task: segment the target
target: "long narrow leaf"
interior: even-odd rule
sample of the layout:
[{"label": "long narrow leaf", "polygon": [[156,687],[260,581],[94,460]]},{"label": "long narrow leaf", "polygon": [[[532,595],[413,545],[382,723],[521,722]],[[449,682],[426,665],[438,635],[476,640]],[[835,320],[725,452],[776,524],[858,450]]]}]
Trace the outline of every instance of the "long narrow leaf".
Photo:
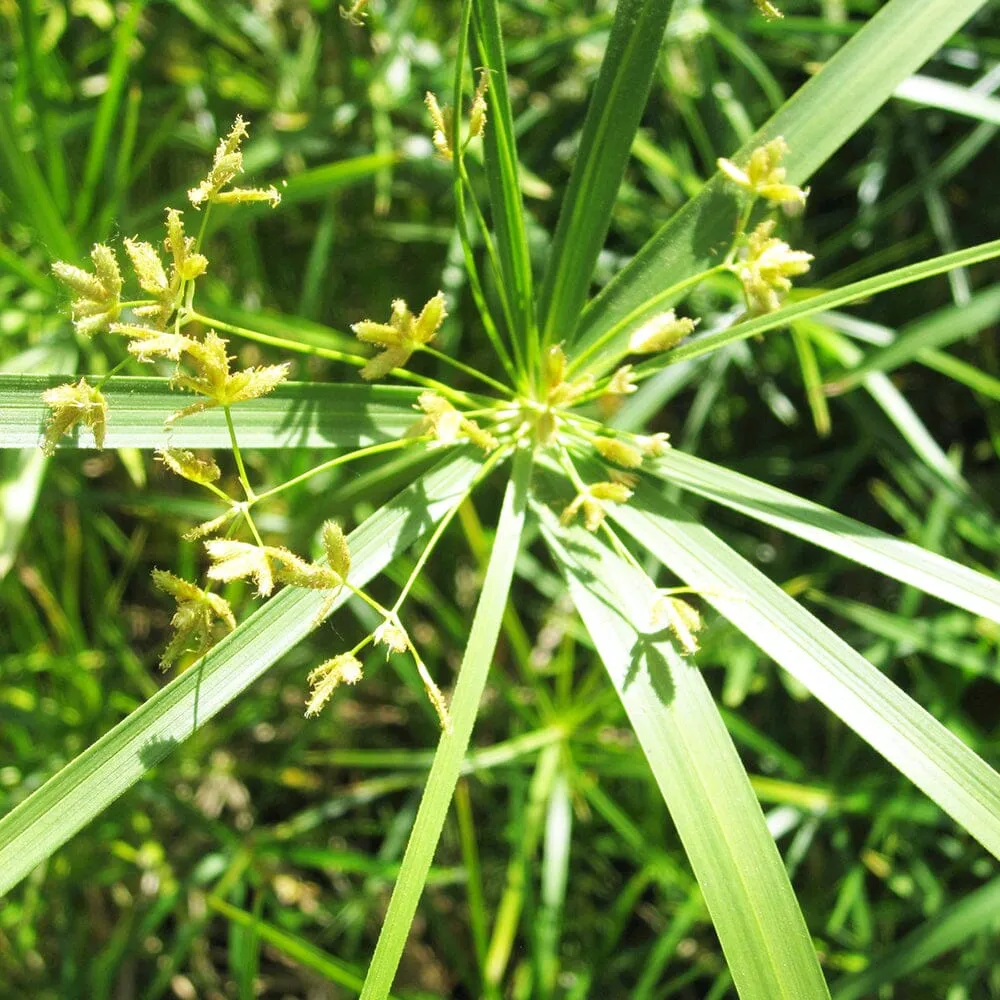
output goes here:
[{"label": "long narrow leaf", "polygon": [[1000,622],[1000,582],[923,548],[889,535],[795,495],[687,454],[674,450],[650,463],[650,470],[666,481],[790,533],[972,612]]},{"label": "long narrow leaf", "polygon": [[660,46],[672,4],[671,0],[619,0],[601,70],[587,113],[582,138],[561,210],[545,280],[540,294],[539,319],[544,344],[569,337],[585,303],[595,265],[610,224],[613,207],[652,82]]},{"label": "long narrow leaf", "polygon": [[[752,149],[777,136],[783,136],[790,147],[787,163],[789,182],[802,185],[888,99],[899,84],[922,65],[955,32],[985,4],[986,0],[931,0],[917,5],[910,0],[890,0],[817,74],[794,95],[744,147],[737,156],[746,158]],[[728,249],[738,211],[735,200],[723,178],[717,174],[704,190],[671,219],[587,308],[578,331],[578,349],[585,349],[613,327],[621,327],[605,353],[615,355],[632,325],[663,304],[656,304],[664,290],[714,265]]]},{"label": "long narrow leaf", "polygon": [[473,6],[476,41],[480,60],[490,73],[489,96],[490,119],[484,133],[485,164],[500,262],[514,325],[510,335],[519,339],[521,357],[532,357],[529,341],[534,329],[534,298],[532,272],[519,175],[519,167],[502,34],[500,28],[497,0],[475,0]]},{"label": "long narrow leaf", "polygon": [[1000,776],[944,726],[762,573],[686,512],[642,483],[630,503],[615,509],[612,516],[659,559],[786,670],[996,856],[1000,858]]},{"label": "long narrow leaf", "polygon": [[997,915],[1000,910],[1000,878],[995,878],[988,883],[925,922],[880,956],[865,970],[838,981],[833,988],[833,1000],[858,1000],[876,995],[880,987],[891,983],[896,984],[904,977],[921,968],[945,952],[956,947],[974,934],[995,928]]},{"label": "long narrow leaf", "polygon": [[[917,282],[965,266],[1000,256],[1000,239],[925,260],[835,289],[806,297],[785,306],[773,313],[748,319],[737,324],[692,340],[671,351],[666,359],[666,364],[674,364],[713,352],[726,345],[785,326],[790,322],[859,301],[888,290]],[[662,366],[659,361],[638,366],[637,370],[641,375]]]},{"label": "long narrow leaf", "polygon": [[978,333],[1000,320],[1000,283],[973,296],[968,303],[947,306],[901,329],[893,342],[867,356],[864,361],[830,386],[831,391],[841,392],[856,385],[872,372],[889,372],[905,364],[919,360],[921,353],[929,349],[941,348]]},{"label": "long narrow leaf", "polygon": [[[241,447],[267,449],[297,447],[358,447],[400,437],[417,419],[413,406],[419,391],[403,387],[316,383],[285,383],[265,397],[236,404],[232,411]],[[170,379],[118,377],[110,379],[103,389],[109,408],[106,448],[132,447],[147,449],[170,447],[199,448],[231,447],[224,412],[218,407],[180,420],[168,430],[166,420],[191,401],[192,396],[170,389]],[[0,374],[0,448],[27,448],[39,445],[49,413],[40,396],[45,389],[68,381],[66,376]],[[59,442],[62,448],[95,448],[92,432],[83,429]]]},{"label": "long narrow leaf", "polygon": [[[175,747],[193,734],[312,630],[325,596],[320,592],[287,587],[238,627],[198,663],[181,674],[60,771],[0,821],[0,896],[7,891],[131,786]],[[360,587],[382,570],[391,560],[429,530],[463,496],[481,466],[463,454],[447,459],[359,526],[348,538],[352,554],[351,582]],[[347,591],[342,591],[337,603],[345,601]]]},{"label": "long narrow leaf", "polygon": [[522,449],[515,458],[513,474],[506,490],[493,548],[453,696],[450,729],[442,734],[406,850],[361,996],[362,1000],[383,1000],[389,993],[434,855],[465,756],[491,664],[511,584],[525,518],[532,454]]},{"label": "long narrow leaf", "polygon": [[829,997],[812,942],[783,865],[745,771],[700,670],[680,656],[662,633],[650,634],[645,618],[657,594],[653,583],[582,529],[559,530],[552,515],[541,509],[545,538],[566,575],[570,592],[621,699],[694,869],[742,1000],[805,1000]]}]

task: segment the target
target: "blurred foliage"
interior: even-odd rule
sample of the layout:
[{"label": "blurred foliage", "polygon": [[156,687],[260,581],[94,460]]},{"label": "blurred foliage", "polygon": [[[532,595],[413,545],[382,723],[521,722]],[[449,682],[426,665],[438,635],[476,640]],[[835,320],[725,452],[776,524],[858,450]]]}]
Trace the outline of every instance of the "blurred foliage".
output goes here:
[{"label": "blurred foliage", "polygon": [[[464,283],[447,166],[433,158],[422,94],[447,91],[459,4],[444,0],[375,1],[367,27],[353,27],[329,0],[181,0],[113,5],[107,0],[0,1],[0,361],[6,370],[71,370],[104,371],[122,356],[110,340],[76,343],[47,265],[54,255],[78,260],[95,240],[156,232],[164,203],[177,205],[237,112],[253,122],[247,164],[255,178],[289,182],[282,210],[213,217],[213,266],[204,290],[217,315],[255,314],[289,337],[323,337],[403,296],[422,302],[439,287],[460,296]],[[343,647],[352,622],[342,615],[311,638],[10,894],[0,912],[0,998],[342,997],[365,969],[414,812],[438,726],[408,662],[370,657],[365,688],[340,695],[320,720],[303,719],[305,667]],[[674,832],[615,696],[564,600],[562,581],[527,555],[462,787],[396,984],[401,995],[483,997],[479,967],[503,893],[515,902],[504,997],[730,997],[718,946]],[[169,610],[148,582],[153,565],[191,575],[199,556],[177,529],[207,515],[202,504],[137,453],[57,456],[15,555],[12,524],[0,546],[0,747],[0,812],[5,812],[154,692]],[[778,672],[735,630],[715,620],[698,658],[728,715],[833,984],[997,874],[995,862],[906,782]],[[717,359],[654,417],[678,444],[990,572],[997,568],[999,403],[925,367],[909,365],[893,378],[974,490],[927,469],[871,400],[854,393],[830,401],[830,434],[815,429],[793,339],[781,333]],[[742,0],[679,1],[600,270],[605,281],[705,179],[880,3],[875,0],[795,0],[771,23]],[[997,235],[996,119],[892,101],[819,172],[795,242],[817,255],[810,282],[830,286]],[[997,628],[729,514],[712,511],[707,520],[995,765],[1000,758]],[[510,0],[503,8],[533,253],[543,258],[610,23],[609,4],[592,0]],[[419,642],[436,677],[451,677],[465,637],[487,543],[475,509],[463,508],[460,534],[417,585]],[[355,522],[414,475],[402,464],[318,476],[259,524],[303,547],[324,516]],[[1000,997],[995,920],[879,996],[957,1000]],[[1000,87],[1000,11],[987,8],[923,72],[987,95]],[[853,313],[891,329],[962,299],[972,278],[960,272],[882,296]],[[570,865],[555,946],[547,935],[540,878],[559,847],[548,834],[558,782],[571,803]],[[23,458],[3,453],[1,499],[24,506],[37,485]],[[957,346],[955,356],[999,378],[1000,356],[989,330]],[[311,455],[263,452],[251,460],[288,478],[313,464]],[[442,332],[450,346],[476,329],[469,301]],[[997,262],[976,268],[977,287],[1000,280]],[[324,378],[325,364],[309,361],[300,377]],[[833,376],[837,360],[821,353],[817,364]],[[410,570],[406,559],[390,571],[398,584]],[[228,595],[247,606],[251,595],[237,585]]]}]

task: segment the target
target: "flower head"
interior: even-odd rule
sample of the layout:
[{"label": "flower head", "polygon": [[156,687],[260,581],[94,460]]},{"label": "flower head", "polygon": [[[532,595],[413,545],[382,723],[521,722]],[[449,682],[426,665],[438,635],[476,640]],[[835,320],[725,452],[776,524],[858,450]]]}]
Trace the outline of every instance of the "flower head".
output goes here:
[{"label": "flower head", "polygon": [[443,444],[453,444],[463,436],[486,452],[494,450],[499,443],[495,437],[473,420],[466,417],[446,399],[431,391],[424,391],[418,398],[417,408],[423,411],[425,416],[409,429],[408,435],[421,437],[430,434]]},{"label": "flower head", "polygon": [[433,339],[447,315],[444,292],[439,292],[426,303],[418,316],[414,316],[403,299],[394,300],[389,323],[380,323],[368,320],[361,321],[352,325],[353,332],[362,342],[379,345],[383,349],[361,369],[362,378],[369,381],[381,378],[394,368],[401,367],[406,364],[413,352]]},{"label": "flower head", "polygon": [[93,274],[66,262],[58,261],[51,267],[57,279],[78,295],[72,302],[71,308],[74,327],[78,333],[89,336],[107,329],[109,324],[118,318],[120,311],[120,295],[122,287],[122,278],[114,251],[103,244],[95,244],[91,252],[91,258],[95,270]]},{"label": "flower head", "polygon": [[248,125],[242,117],[238,115],[228,136],[220,141],[215,153],[212,166],[207,176],[194,188],[188,190],[188,198],[193,206],[200,209],[205,203],[241,203],[267,201],[275,208],[280,202],[281,195],[272,185],[265,189],[257,188],[232,188],[223,191],[243,170],[242,142],[248,135]]},{"label": "flower head", "polygon": [[773,218],[758,225],[748,238],[745,258],[735,269],[742,283],[748,308],[751,314],[757,315],[775,311],[780,307],[783,297],[793,287],[790,278],[807,272],[813,256],[807,252],[792,250],[788,243],[773,236],[775,224]]},{"label": "flower head", "polygon": [[643,453],[639,449],[619,439],[603,437],[597,437],[593,439],[594,448],[606,459],[626,468],[638,468],[643,462]]},{"label": "flower head", "polygon": [[490,78],[488,69],[482,68],[470,109],[469,126],[469,138],[480,137],[485,129],[487,113],[487,105],[486,96]]},{"label": "flower head", "polygon": [[221,472],[214,460],[210,458],[206,459],[198,458],[193,452],[182,449],[162,449],[156,452],[157,459],[178,475],[188,480],[202,485],[215,482],[221,477]]},{"label": "flower head", "polygon": [[718,167],[731,182],[754,195],[762,197],[772,204],[780,204],[789,212],[800,210],[805,204],[809,191],[786,182],[786,170],[781,164],[788,150],[787,144],[781,136],[752,151],[747,168],[742,169],[729,159],[721,158],[717,161]]},{"label": "flower head", "polygon": [[110,331],[130,338],[127,348],[140,362],[150,362],[160,357],[175,361],[179,360],[184,351],[196,342],[191,338],[179,333],[132,324],[115,322],[110,325]]},{"label": "flower head", "polygon": [[174,376],[173,385],[190,390],[208,398],[190,405],[172,416],[172,420],[218,406],[230,406],[236,403],[266,395],[287,378],[290,366],[286,363],[270,366],[252,367],[234,372],[230,370],[230,358],[226,353],[227,342],[210,329],[203,341],[191,340],[184,348],[185,358],[195,370],[195,375],[190,375],[180,371]]},{"label": "flower head", "polygon": [[308,717],[316,716],[329,700],[336,688],[342,683],[354,685],[362,678],[362,663],[351,653],[344,653],[324,662],[310,672],[307,678],[311,688],[305,714]]},{"label": "flower head", "polygon": [[224,582],[228,582],[239,579],[253,579],[259,596],[268,596],[274,589],[274,575],[270,560],[270,554],[264,546],[227,539],[212,539],[204,543],[212,563],[207,572],[209,579]]},{"label": "flower head", "polygon": [[387,649],[387,655],[391,652],[401,653],[409,650],[409,638],[406,631],[395,616],[384,618],[382,623],[375,630],[373,636],[375,644],[385,645]]},{"label": "flower head", "polygon": [[367,8],[370,0],[355,0],[350,7],[340,7],[340,13],[343,18],[354,26],[360,27],[364,25],[368,12]]},{"label": "flower head", "polygon": [[218,595],[210,593],[166,571],[154,569],[152,573],[153,582],[156,588],[176,599],[177,607],[171,623],[175,632],[161,657],[161,667],[168,668],[185,652],[191,651],[200,656],[213,645],[220,633],[232,631],[236,626],[235,618],[227,601]]},{"label": "flower head", "polygon": [[606,513],[604,502],[625,503],[632,497],[632,490],[622,483],[603,481],[591,484],[577,495],[574,499],[563,511],[560,517],[561,524],[568,525],[574,521],[579,513],[583,512],[585,529],[595,533],[604,520]]},{"label": "flower head", "polygon": [[687,653],[695,653],[699,648],[695,635],[703,626],[704,622],[697,610],[689,603],[668,593],[661,593],[654,601],[650,610],[650,619],[651,627],[656,630],[667,628],[671,631]]},{"label": "flower head", "polygon": [[88,384],[85,378],[81,378],[78,383],[69,383],[51,388],[42,392],[42,399],[52,411],[46,427],[42,450],[47,455],[53,454],[58,440],[78,423],[91,428],[97,448],[103,448],[107,422],[107,402],[100,390]]},{"label": "flower head", "polygon": [[631,334],[629,342],[629,352],[637,354],[651,354],[669,350],[692,332],[699,321],[684,317],[677,317],[675,309],[669,309],[650,318]]},{"label": "flower head", "polygon": [[429,91],[425,94],[425,103],[434,126],[432,141],[435,148],[445,159],[451,160],[453,155],[450,124],[447,120],[435,94]]}]

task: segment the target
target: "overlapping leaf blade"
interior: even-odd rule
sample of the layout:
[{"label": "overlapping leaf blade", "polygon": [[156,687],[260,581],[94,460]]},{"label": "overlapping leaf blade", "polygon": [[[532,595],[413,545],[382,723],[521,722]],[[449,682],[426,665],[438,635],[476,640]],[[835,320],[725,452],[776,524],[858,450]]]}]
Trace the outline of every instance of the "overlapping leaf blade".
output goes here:
[{"label": "overlapping leaf blade", "polygon": [[[911,0],[890,0],[858,33],[750,139],[736,157],[747,157],[752,149],[777,136],[783,136],[791,148],[786,161],[789,182],[802,185],[891,96],[896,86],[923,64],[968,19],[982,7],[986,0],[932,0],[915,6]],[[705,188],[669,221],[586,309],[577,332],[577,350],[586,349],[613,327],[619,328],[616,338],[590,362],[597,367],[603,357],[614,355],[632,326],[654,310],[670,304],[660,299],[664,290],[717,263],[730,244],[738,212],[735,197],[719,174]]]},{"label": "overlapping leaf blade", "polygon": [[[311,632],[325,596],[322,592],[286,588],[264,605],[190,669],[181,674],[60,771],[0,821],[0,895],[6,892],[169,753],[233,700],[279,658]],[[466,454],[457,454],[446,459],[369,518],[349,538],[352,555],[351,581],[359,587],[381,571],[392,559],[430,529],[465,494],[481,465]],[[346,600],[346,591],[340,591],[338,604]]]},{"label": "overlapping leaf blade", "polygon": [[630,504],[614,508],[613,517],[651,552],[803,685],[998,858],[1000,854],[1000,775],[910,697],[764,575],[680,507],[664,499],[646,484],[641,484]]},{"label": "overlapping leaf blade", "polygon": [[1000,622],[1000,582],[926,549],[889,535],[795,495],[687,454],[673,450],[649,463],[650,470],[665,480],[848,558],[979,615]]},{"label": "overlapping leaf blade", "polygon": [[699,669],[678,654],[663,633],[650,636],[643,620],[657,594],[652,582],[579,527],[564,532],[547,511],[541,510],[545,537],[568,580],[570,592],[626,710],[699,882],[742,1000],[806,1000],[829,996],[813,945],[781,860],[745,771]]},{"label": "overlapping leaf blade", "polygon": [[[295,447],[360,447],[400,437],[418,417],[412,408],[419,391],[404,387],[322,383],[284,383],[268,396],[236,404],[233,410],[241,447],[268,449]],[[110,411],[105,447],[165,448],[230,448],[231,444],[223,411],[219,407],[182,419],[168,429],[165,421],[192,398],[170,388],[169,378],[117,377],[110,379],[104,389]],[[38,446],[49,412],[40,395],[46,388],[66,382],[66,376],[0,374],[0,448],[25,448]],[[59,447],[94,448],[93,435],[88,429],[63,439]]]}]

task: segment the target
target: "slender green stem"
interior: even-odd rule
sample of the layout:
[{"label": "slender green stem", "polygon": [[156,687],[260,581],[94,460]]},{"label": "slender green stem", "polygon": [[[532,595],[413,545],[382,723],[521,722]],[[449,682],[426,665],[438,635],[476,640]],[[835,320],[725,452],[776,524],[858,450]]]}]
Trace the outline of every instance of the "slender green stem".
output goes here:
[{"label": "slender green stem", "polygon": [[225,405],[223,408],[230,437],[232,447],[238,470],[240,480],[248,502],[253,502],[256,496],[250,484],[237,438],[230,407]]},{"label": "slender green stem", "polygon": [[427,345],[422,345],[419,350],[482,382],[508,397],[513,398],[515,394],[510,388],[475,368],[457,360]]},{"label": "slender green stem", "polygon": [[320,473],[336,466],[377,454],[410,446],[426,440],[423,436],[399,439],[370,446],[356,450],[345,455],[338,456],[307,471],[265,492],[255,496],[253,503],[257,503],[273,497],[284,491],[305,481]]},{"label": "slender green stem", "polygon": [[444,532],[467,498],[481,481],[510,453],[510,449],[497,449],[488,459],[452,508],[448,511],[435,528],[421,554],[418,558],[392,609],[397,614],[408,594]]},{"label": "slender green stem", "polygon": [[100,390],[106,383],[106,382],[128,364],[131,359],[131,355],[127,355],[98,380],[94,388]]}]

